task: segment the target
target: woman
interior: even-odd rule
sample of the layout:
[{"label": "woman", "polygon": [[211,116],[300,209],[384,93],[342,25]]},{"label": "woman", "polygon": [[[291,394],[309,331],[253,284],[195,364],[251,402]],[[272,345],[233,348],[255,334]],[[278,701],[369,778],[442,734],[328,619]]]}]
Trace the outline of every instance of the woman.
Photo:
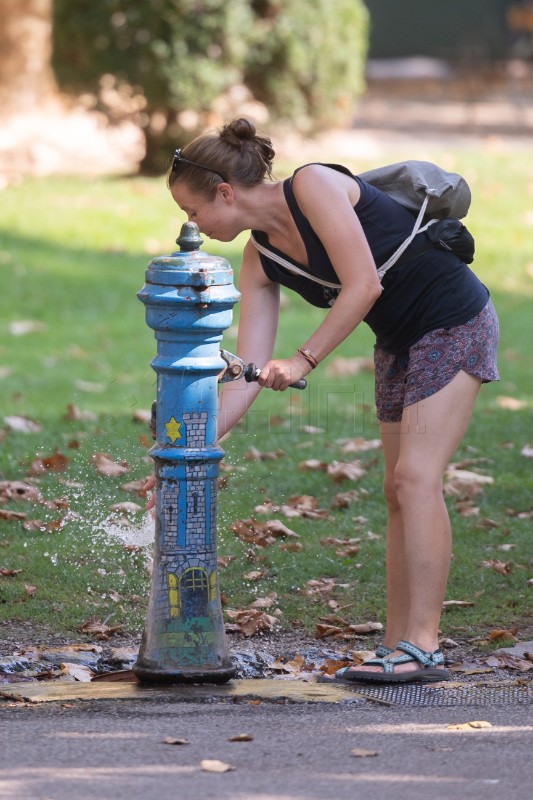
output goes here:
[{"label": "woman", "polygon": [[[262,387],[281,391],[309,373],[365,320],[375,334],[376,405],[383,444],[385,468],[384,491],[388,513],[387,536],[387,614],[385,639],[374,660],[340,671],[339,678],[348,681],[435,681],[449,678],[437,638],[451,555],[451,529],[442,493],[442,475],[465,433],[481,383],[498,379],[495,357],[499,325],[487,290],[458,256],[433,248],[425,234],[419,234],[400,261],[379,281],[376,271],[411,233],[414,216],[392,199],[339,165],[310,164],[299,168],[288,181],[272,180],[273,149],[269,139],[258,135],[252,122],[239,118],[215,134],[200,137],[176,153],[167,181],[174,200],[205,235],[228,242],[247,229],[253,233],[244,250],[239,285],[242,294],[237,351],[242,360],[263,365],[257,384],[226,383],[220,398],[219,437],[228,432],[246,412]],[[289,359],[272,359],[278,323],[280,284],[289,287],[317,306],[329,309],[320,324]],[[257,249],[256,244],[270,249],[301,271],[297,275]],[[313,282],[305,273],[326,281],[327,286]]]}]

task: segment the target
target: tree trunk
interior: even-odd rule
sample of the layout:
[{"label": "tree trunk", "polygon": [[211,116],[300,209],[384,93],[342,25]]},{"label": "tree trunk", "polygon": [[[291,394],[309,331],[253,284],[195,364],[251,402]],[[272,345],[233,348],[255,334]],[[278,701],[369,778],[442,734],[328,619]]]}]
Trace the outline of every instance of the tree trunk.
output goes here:
[{"label": "tree trunk", "polygon": [[52,43],[52,0],[2,0],[2,7],[0,25],[0,112],[3,116],[23,111],[30,112],[47,103],[57,91],[51,65]]}]

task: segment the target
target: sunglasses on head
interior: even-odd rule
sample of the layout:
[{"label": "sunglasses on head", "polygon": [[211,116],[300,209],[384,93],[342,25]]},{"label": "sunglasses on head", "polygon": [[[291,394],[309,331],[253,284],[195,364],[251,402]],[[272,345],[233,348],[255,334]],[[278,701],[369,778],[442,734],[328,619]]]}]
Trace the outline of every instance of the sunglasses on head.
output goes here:
[{"label": "sunglasses on head", "polygon": [[224,176],[219,172],[208,167],[193,161],[182,156],[182,150],[183,149],[179,148],[175,150],[172,163],[171,172],[175,172],[178,167],[180,162],[182,162],[215,174],[219,176],[223,182],[228,182]]}]

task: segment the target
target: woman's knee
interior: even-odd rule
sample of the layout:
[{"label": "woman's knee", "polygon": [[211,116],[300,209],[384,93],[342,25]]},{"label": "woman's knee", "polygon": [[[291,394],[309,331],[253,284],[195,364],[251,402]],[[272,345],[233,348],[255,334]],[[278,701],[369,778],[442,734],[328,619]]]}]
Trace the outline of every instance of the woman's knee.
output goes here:
[{"label": "woman's knee", "polygon": [[396,497],[396,502],[401,506],[404,501],[407,501],[414,496],[419,496],[428,497],[432,495],[442,493],[442,474],[433,474],[430,470],[424,469],[422,465],[402,462],[398,462],[395,469],[393,479],[393,491]]},{"label": "woman's knee", "polygon": [[383,491],[384,497],[389,513],[394,512],[399,510],[399,502],[395,484],[394,473],[390,473],[385,475],[383,486]]}]

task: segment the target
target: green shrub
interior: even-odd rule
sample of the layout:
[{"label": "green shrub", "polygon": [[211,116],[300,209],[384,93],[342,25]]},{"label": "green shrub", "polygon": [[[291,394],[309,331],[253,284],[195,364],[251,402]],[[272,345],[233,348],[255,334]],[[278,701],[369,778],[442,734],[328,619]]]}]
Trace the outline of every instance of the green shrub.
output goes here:
[{"label": "green shrub", "polygon": [[[266,104],[272,122],[285,121],[303,131],[349,122],[361,87],[367,35],[367,14],[362,0],[182,0],[101,0],[97,4],[90,0],[55,0],[53,65],[60,88],[75,95],[91,93],[98,107],[113,120],[132,118],[147,132],[147,155],[144,168],[163,170],[171,142],[179,145],[223,115],[238,112],[235,101],[214,112],[214,103],[236,86],[244,87],[242,94]],[[181,112],[188,112],[185,126]]]},{"label": "green shrub", "polygon": [[271,0],[257,0],[251,4],[256,17],[245,67],[245,82],[255,97],[266,105],[276,119],[293,122],[299,130],[319,129],[348,123],[352,120],[355,102],[363,87],[363,75],[367,44],[368,24],[366,8],[361,0],[287,0],[282,3]]}]

